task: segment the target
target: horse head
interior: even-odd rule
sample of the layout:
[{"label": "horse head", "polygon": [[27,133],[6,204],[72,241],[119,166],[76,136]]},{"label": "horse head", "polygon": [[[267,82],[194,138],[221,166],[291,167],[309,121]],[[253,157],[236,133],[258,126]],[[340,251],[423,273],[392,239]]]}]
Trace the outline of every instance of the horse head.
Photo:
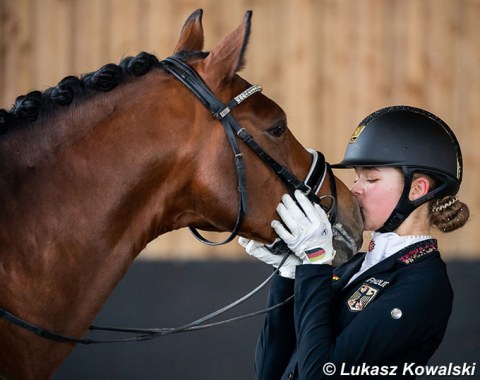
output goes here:
[{"label": "horse head", "polygon": [[[183,205],[182,210],[191,210],[184,224],[206,230],[219,231],[232,231],[238,211],[237,181],[235,175],[234,157],[221,123],[190,93],[189,105],[184,107],[195,111],[196,130],[190,133],[196,136],[195,141],[201,141],[188,159],[196,165],[191,180],[191,189],[196,189],[193,195],[194,205]],[[183,28],[174,54],[188,61],[219,100],[226,104],[233,98],[250,87],[249,83],[237,74],[243,68],[250,34],[252,12],[246,12],[243,22],[209,53],[202,53],[204,38],[202,23],[202,13],[199,9],[188,18]],[[239,124],[249,132],[257,143],[278,162],[303,180],[306,176],[312,161],[312,156],[296,139],[287,126],[287,118],[283,110],[273,101],[261,93],[256,93],[230,112]],[[248,193],[249,210],[239,230],[242,236],[270,243],[276,238],[269,222],[278,217],[275,213],[275,208],[281,197],[287,190],[274,171],[258,158],[256,154],[244,144],[240,146],[244,158]],[[344,184],[335,177],[337,193],[338,213],[335,224],[342,232],[336,234],[335,244],[338,251],[342,252],[339,258],[343,261],[355,253],[361,244],[362,236],[362,222],[356,201]],[[333,179],[327,177],[318,195],[329,194]],[[177,81],[176,86],[183,87]]]}]

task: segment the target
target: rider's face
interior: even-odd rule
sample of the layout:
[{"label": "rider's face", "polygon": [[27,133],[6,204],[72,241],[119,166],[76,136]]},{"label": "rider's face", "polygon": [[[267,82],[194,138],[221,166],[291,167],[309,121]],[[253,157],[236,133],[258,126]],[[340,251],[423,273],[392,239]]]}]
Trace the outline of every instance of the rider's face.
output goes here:
[{"label": "rider's face", "polygon": [[368,231],[374,231],[383,226],[397,204],[403,191],[404,181],[402,173],[399,169],[388,167],[355,167],[356,178],[351,190],[359,202],[364,220],[364,228]]}]

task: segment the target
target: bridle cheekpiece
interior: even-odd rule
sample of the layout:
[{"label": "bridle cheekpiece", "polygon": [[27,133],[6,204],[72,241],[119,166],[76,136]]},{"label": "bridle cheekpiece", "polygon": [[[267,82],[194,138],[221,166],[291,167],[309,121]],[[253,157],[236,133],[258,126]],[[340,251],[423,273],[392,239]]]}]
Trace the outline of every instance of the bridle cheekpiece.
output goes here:
[{"label": "bridle cheekpiece", "polygon": [[[238,234],[244,217],[248,212],[248,205],[246,179],[243,159],[243,155],[239,148],[235,134],[258,155],[278,176],[291,194],[297,189],[303,192],[312,202],[320,204],[322,199],[327,197],[331,199],[330,206],[324,208],[329,215],[329,219],[333,223],[336,217],[336,189],[332,170],[320,152],[316,152],[309,175],[310,181],[301,181],[293,173],[270,156],[254,139],[245,128],[241,127],[231,114],[231,110],[252,95],[263,90],[260,85],[253,85],[238,95],[225,105],[215,96],[195,70],[180,58],[173,56],[167,58],[160,62],[162,68],[174,76],[191,91],[204,106],[221,122],[233,151],[235,160],[239,197],[237,219],[235,225],[230,234],[223,242],[213,242],[206,239],[193,227],[188,227],[193,235],[203,243],[214,246],[228,243]],[[330,195],[319,197],[316,194],[322,184],[327,172],[329,173],[331,190]]]}]

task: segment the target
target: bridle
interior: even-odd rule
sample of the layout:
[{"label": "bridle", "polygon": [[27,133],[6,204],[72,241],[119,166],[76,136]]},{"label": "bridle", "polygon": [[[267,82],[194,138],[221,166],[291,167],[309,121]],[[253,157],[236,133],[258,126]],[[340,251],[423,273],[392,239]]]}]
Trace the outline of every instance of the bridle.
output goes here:
[{"label": "bridle", "polygon": [[[320,152],[309,150],[313,158],[311,167],[305,181],[301,181],[285,167],[279,163],[260,147],[246,129],[241,127],[231,114],[231,110],[253,94],[262,91],[262,86],[254,85],[248,88],[225,105],[215,96],[193,68],[177,57],[169,57],[159,63],[166,71],[174,76],[192,92],[213,115],[217,119],[221,121],[234,154],[239,196],[237,220],[229,237],[222,242],[213,242],[206,239],[193,227],[189,227],[195,237],[204,243],[213,246],[225,244],[233,240],[238,233],[244,217],[248,212],[247,189],[243,155],[238,146],[236,135],[250,148],[274,171],[284,184],[290,194],[298,189],[304,193],[310,201],[321,205],[327,213],[332,226],[336,219],[337,206],[336,201],[336,188],[332,169]],[[84,344],[114,343],[149,340],[161,336],[207,328],[251,317],[268,312],[283,305],[291,300],[293,296],[269,308],[215,323],[204,324],[208,321],[245,301],[262,289],[278,271],[288,255],[285,256],[281,264],[263,283],[246,295],[227,306],[185,325],[175,328],[160,328],[146,329],[90,326],[89,330],[96,330],[140,334],[131,338],[104,340],[80,339],[56,333],[28,322],[0,307],[0,318],[42,337],[62,342]],[[330,189],[330,194],[318,197],[316,194],[322,186],[327,173],[329,175]],[[279,244],[269,249],[278,254],[285,253],[285,247],[280,239]],[[325,198],[330,198],[330,207],[326,207],[320,203]]]},{"label": "bridle", "polygon": [[[193,235],[204,244],[215,246],[225,244],[233,240],[237,235],[244,217],[248,212],[247,188],[243,155],[238,145],[236,135],[267,165],[274,171],[291,194],[297,189],[303,192],[313,202],[321,205],[322,199],[327,198],[331,200],[329,208],[322,206],[328,214],[332,225],[336,218],[336,188],[333,173],[330,166],[320,152],[316,152],[317,158],[311,174],[308,181],[304,182],[300,180],[284,166],[279,163],[273,158],[257,143],[249,132],[239,124],[231,114],[231,110],[252,95],[263,90],[260,85],[252,85],[225,105],[215,96],[195,70],[180,58],[172,56],[161,61],[160,65],[168,72],[174,76],[191,91],[202,104],[211,112],[213,116],[221,122],[233,152],[235,161],[239,196],[237,218],[231,233],[223,242],[213,242],[206,239],[193,227],[188,227]],[[322,185],[327,171],[330,178],[330,194],[318,197],[316,193]]]}]

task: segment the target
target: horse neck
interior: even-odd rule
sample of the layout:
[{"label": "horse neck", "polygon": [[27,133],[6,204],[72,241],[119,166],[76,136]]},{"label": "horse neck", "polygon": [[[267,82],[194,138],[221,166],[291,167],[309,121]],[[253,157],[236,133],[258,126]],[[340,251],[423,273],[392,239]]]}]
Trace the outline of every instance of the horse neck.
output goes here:
[{"label": "horse neck", "polygon": [[[157,186],[164,183],[172,164],[177,161],[177,135],[180,129],[175,124],[175,132],[170,131],[171,120],[163,116],[165,107],[169,106],[167,92],[158,90],[162,87],[161,75],[157,70],[110,92],[96,96],[55,117],[48,126],[36,126],[27,131],[22,131],[11,137],[0,153],[10,161],[0,169],[2,185],[0,190],[5,201],[0,204],[0,211],[13,219],[20,206],[24,221],[53,214],[54,219],[72,220],[77,226],[97,230],[101,226],[108,225],[110,240],[116,240],[121,233],[119,224],[128,226],[146,206],[153,189],[161,191],[155,196],[166,196],[169,186]],[[53,228],[56,232],[59,226],[44,222],[44,228]],[[170,226],[162,226],[157,232],[165,232]],[[117,216],[124,217],[119,222]]]},{"label": "horse neck", "polygon": [[[9,165],[1,174],[1,185],[0,223],[5,227],[0,233],[0,274],[2,281],[0,288],[1,306],[8,308],[36,324],[74,335],[81,335],[141,249],[156,236],[175,227],[175,210],[179,203],[173,201],[187,185],[176,178],[175,188],[169,185],[172,170],[180,170],[172,164],[178,160],[175,154],[177,149],[176,134],[167,132],[167,119],[161,116],[162,110],[169,106],[169,97],[161,91],[162,77],[158,72],[153,72],[107,94],[95,97],[76,107],[69,115],[56,117],[58,135],[41,137],[41,145],[29,154],[24,154],[17,165]],[[55,320],[60,312],[64,313],[61,319],[69,321],[58,330]],[[35,141],[34,130],[24,141]],[[44,133],[55,133],[55,127],[49,127]],[[45,315],[45,303],[50,305],[49,312]],[[86,119],[80,120],[74,115],[86,115]],[[65,318],[65,313],[71,314],[72,318]],[[169,224],[159,221],[172,220]]]}]

